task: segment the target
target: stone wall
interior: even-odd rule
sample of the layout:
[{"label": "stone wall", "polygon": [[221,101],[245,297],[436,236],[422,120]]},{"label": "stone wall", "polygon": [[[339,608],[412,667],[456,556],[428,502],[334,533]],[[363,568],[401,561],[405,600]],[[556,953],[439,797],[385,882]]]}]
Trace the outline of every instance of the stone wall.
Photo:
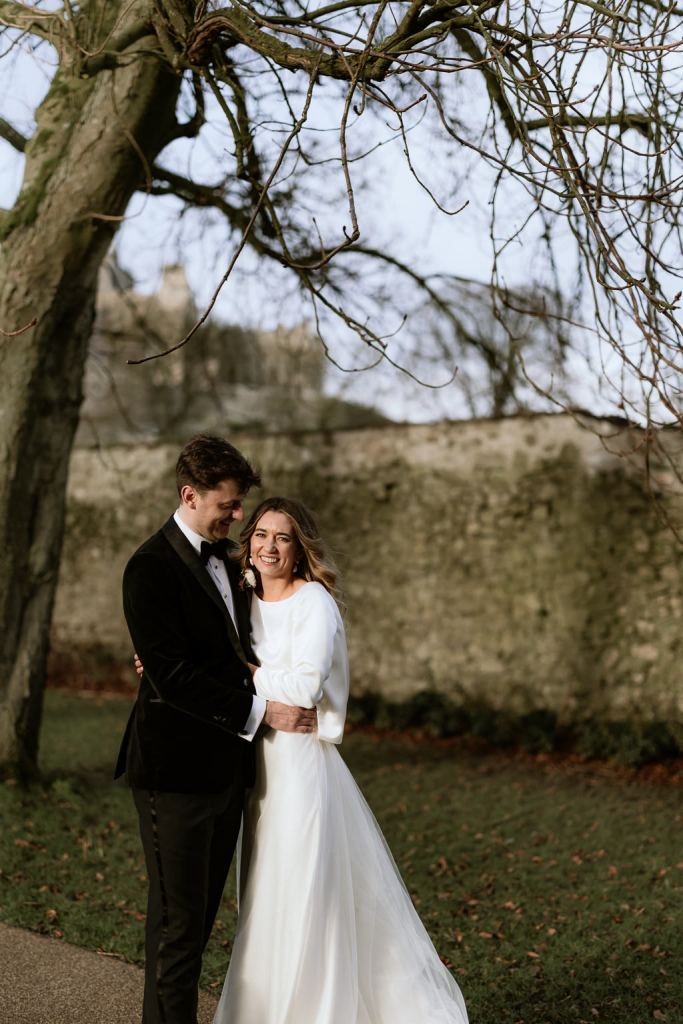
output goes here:
[{"label": "stone wall", "polygon": [[[396,701],[425,689],[440,691],[457,702],[479,701],[514,714],[543,708],[569,722],[586,717],[679,720],[683,718],[682,655],[683,552],[659,513],[642,474],[642,437],[636,432],[594,420],[579,421],[566,415],[260,437],[232,434],[231,439],[263,469],[264,492],[300,496],[316,510],[344,573],[354,693],[376,692]],[[173,473],[175,446],[75,451],[71,466],[67,535],[53,631],[52,673],[55,678],[76,677],[91,685],[131,678],[131,651],[120,609],[120,577],[127,557],[174,509]],[[680,513],[680,497],[664,499],[669,512]]]}]

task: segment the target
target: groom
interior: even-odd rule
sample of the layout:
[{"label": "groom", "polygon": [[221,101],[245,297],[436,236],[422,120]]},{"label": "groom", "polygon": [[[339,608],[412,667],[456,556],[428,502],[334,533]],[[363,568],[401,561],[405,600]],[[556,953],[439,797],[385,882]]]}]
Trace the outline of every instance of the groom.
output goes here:
[{"label": "groom", "polygon": [[221,438],[199,435],[183,447],[175,470],[180,507],[164,526],[135,552],[126,566],[123,579],[124,612],[134,646],[144,666],[139,692],[124,735],[114,775],[126,775],[137,808],[149,882],[145,943],[145,983],[142,1024],[196,1024],[201,958],[215,919],[238,836],[246,788],[253,783],[255,767],[253,741],[261,723],[284,731],[310,732],[315,730],[315,712],[260,699],[254,692],[249,664],[256,660],[250,646],[248,598],[239,587],[239,567],[228,555],[237,546],[227,539],[232,523],[243,521],[242,500],[252,486],[260,486],[260,478],[240,452]]}]

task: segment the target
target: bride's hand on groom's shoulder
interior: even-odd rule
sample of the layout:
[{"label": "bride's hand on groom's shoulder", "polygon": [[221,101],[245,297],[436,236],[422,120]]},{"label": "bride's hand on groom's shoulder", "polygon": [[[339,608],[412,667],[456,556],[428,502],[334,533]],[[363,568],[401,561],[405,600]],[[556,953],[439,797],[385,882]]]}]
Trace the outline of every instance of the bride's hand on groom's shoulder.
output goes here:
[{"label": "bride's hand on groom's shoulder", "polygon": [[317,714],[315,708],[309,709],[287,705],[276,701],[268,700],[266,706],[266,710],[263,723],[279,731],[302,733],[311,733],[317,731]]}]

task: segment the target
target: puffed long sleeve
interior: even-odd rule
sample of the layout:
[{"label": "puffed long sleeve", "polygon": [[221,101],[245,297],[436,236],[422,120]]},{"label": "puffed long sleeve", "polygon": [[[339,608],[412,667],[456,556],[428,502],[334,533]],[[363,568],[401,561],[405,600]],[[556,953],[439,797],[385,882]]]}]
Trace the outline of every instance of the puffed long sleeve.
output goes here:
[{"label": "puffed long sleeve", "polygon": [[291,599],[294,603],[289,621],[288,656],[284,662],[272,662],[266,655],[254,676],[254,683],[258,694],[268,699],[308,708],[316,707],[318,714],[318,735],[320,739],[336,743],[341,742],[348,696],[348,662],[343,624],[336,604],[330,594],[318,583],[309,583]]},{"label": "puffed long sleeve", "polygon": [[296,706],[312,708],[322,699],[325,683],[331,669],[337,625],[331,605],[317,588],[306,588],[299,596],[292,617],[291,655],[291,667],[284,669],[271,668],[266,665],[259,667],[254,676],[257,692],[268,699],[284,701],[286,699]]}]

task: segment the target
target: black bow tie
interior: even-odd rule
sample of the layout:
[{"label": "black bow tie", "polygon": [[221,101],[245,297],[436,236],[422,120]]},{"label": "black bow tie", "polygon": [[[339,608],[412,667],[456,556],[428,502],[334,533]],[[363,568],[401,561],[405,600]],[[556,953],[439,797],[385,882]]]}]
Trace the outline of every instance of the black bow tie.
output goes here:
[{"label": "black bow tie", "polygon": [[228,557],[229,543],[227,537],[214,542],[202,541],[200,549],[200,556],[203,563],[206,564],[211,556],[216,557],[220,559],[224,559]]}]

